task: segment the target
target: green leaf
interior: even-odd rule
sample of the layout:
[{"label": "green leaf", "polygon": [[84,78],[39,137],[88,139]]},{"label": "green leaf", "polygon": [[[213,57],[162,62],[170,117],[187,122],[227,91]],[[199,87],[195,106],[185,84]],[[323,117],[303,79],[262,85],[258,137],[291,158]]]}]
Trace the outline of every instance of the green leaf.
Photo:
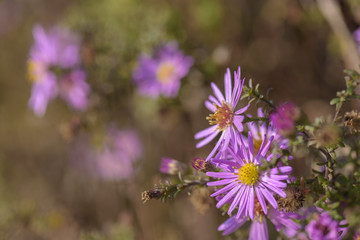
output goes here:
[{"label": "green leaf", "polygon": [[339,98],[335,98],[330,101],[330,105],[334,105],[340,102],[340,99]]}]

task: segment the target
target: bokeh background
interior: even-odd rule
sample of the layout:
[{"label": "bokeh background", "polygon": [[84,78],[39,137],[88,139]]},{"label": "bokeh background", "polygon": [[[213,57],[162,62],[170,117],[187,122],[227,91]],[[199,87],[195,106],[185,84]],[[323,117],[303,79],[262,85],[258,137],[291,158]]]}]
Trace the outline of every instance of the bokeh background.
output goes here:
[{"label": "bokeh background", "polygon": [[[355,0],[338,0],[336,5],[339,15],[327,16],[329,6],[322,1],[304,0],[270,0],[266,1],[224,0],[74,0],[1,0],[0,5],[0,239],[115,239],[208,239],[222,239],[216,228],[224,219],[210,202],[211,208],[199,211],[198,200],[183,194],[175,201],[164,204],[156,200],[142,204],[141,193],[168,177],[158,172],[161,157],[168,156],[188,164],[194,157],[205,157],[211,146],[195,150],[194,134],[208,125],[205,116],[209,114],[202,104],[211,90],[210,81],[223,87],[223,75],[228,67],[234,71],[240,64],[243,76],[260,84],[263,92],[271,88],[269,96],[276,102],[291,100],[302,108],[311,120],[320,115],[326,116],[335,113],[328,103],[337,91],[345,87],[343,68],[358,68],[357,48],[350,36],[360,22],[360,3]],[[33,41],[32,30],[36,23],[48,28],[58,24],[82,35],[82,57],[92,91],[90,98],[91,107],[83,113],[74,112],[60,100],[51,101],[44,117],[36,117],[27,105],[32,85],[27,78],[27,62]],[[131,75],[140,53],[150,53],[152,49],[160,44],[175,39],[183,51],[194,58],[194,64],[189,73],[183,80],[179,95],[174,99],[150,99],[137,93]],[[105,127],[109,124],[116,124],[120,129],[133,128],[138,131],[143,146],[142,157],[137,163],[134,177],[123,181],[103,181],[93,177],[80,167],[86,154],[91,154],[84,145],[95,147],[102,144]],[[299,167],[295,174],[302,175],[310,174],[303,171],[304,159],[298,158],[293,164]]]}]

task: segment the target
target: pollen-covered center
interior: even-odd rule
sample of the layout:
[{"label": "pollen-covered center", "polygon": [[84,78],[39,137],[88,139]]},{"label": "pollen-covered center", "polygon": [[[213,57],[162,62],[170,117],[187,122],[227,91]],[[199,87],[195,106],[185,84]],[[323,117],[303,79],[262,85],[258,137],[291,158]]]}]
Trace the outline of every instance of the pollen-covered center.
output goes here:
[{"label": "pollen-covered center", "polygon": [[247,163],[241,167],[238,172],[238,178],[240,182],[246,185],[250,185],[253,186],[257,181],[259,177],[258,167],[252,163]]},{"label": "pollen-covered center", "polygon": [[217,124],[217,128],[222,131],[227,128],[227,127],[233,123],[234,113],[234,112],[230,106],[226,103],[223,100],[222,105],[223,106],[219,106],[215,105],[216,109],[216,110],[214,114],[210,114],[206,119],[208,120],[210,125],[214,125]]},{"label": "pollen-covered center", "polygon": [[162,83],[169,83],[171,80],[172,75],[175,73],[175,66],[172,64],[166,63],[164,63],[160,65],[157,71],[157,76],[158,80]]}]

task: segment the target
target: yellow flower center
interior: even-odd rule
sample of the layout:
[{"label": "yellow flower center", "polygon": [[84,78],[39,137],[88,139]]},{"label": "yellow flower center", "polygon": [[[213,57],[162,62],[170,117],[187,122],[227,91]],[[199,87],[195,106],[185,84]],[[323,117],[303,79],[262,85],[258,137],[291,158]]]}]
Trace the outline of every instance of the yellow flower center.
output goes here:
[{"label": "yellow flower center", "polygon": [[29,60],[27,64],[28,75],[30,82],[36,82],[41,81],[41,80],[43,76],[43,66],[38,62],[33,60]]},{"label": "yellow flower center", "polygon": [[219,106],[215,105],[216,109],[215,113],[213,114],[211,114],[207,117],[206,118],[209,122],[210,125],[214,125],[216,124],[218,125],[217,128],[218,129],[222,131],[226,129],[227,127],[233,123],[234,113],[234,112],[228,104],[223,101],[222,104],[222,106]]},{"label": "yellow flower center", "polygon": [[241,167],[238,172],[238,178],[240,182],[246,185],[250,185],[253,186],[257,181],[259,177],[258,166],[257,166],[252,163],[247,163]]},{"label": "yellow flower center", "polygon": [[157,71],[157,76],[158,80],[162,83],[169,83],[171,79],[171,77],[175,72],[175,66],[172,64],[166,63],[164,63],[160,65]]}]

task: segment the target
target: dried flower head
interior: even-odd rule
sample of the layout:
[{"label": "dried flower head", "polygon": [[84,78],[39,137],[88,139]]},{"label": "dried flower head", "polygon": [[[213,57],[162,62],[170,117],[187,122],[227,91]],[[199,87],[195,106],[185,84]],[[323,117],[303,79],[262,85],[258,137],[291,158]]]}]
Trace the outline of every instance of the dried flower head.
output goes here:
[{"label": "dried flower head", "polygon": [[348,127],[351,133],[356,133],[360,132],[360,113],[358,112],[353,110],[353,111],[345,113],[344,121],[344,125]]},{"label": "dried flower head", "polygon": [[158,188],[154,187],[156,188],[146,191],[142,192],[141,196],[142,198],[143,203],[145,203],[152,199],[157,199],[161,198],[165,190],[161,188]]},{"label": "dried flower head", "polygon": [[305,193],[301,188],[297,187],[289,186],[284,190],[286,194],[286,197],[284,198],[277,195],[276,198],[279,208],[280,209],[286,212],[292,211],[294,212],[296,211],[303,206],[306,194]]},{"label": "dried flower head", "polygon": [[331,146],[329,145],[335,144],[338,142],[340,129],[335,125],[331,123],[325,123],[321,128],[317,129],[314,133],[314,140],[311,142],[316,145],[315,146],[319,148],[324,147]]}]

